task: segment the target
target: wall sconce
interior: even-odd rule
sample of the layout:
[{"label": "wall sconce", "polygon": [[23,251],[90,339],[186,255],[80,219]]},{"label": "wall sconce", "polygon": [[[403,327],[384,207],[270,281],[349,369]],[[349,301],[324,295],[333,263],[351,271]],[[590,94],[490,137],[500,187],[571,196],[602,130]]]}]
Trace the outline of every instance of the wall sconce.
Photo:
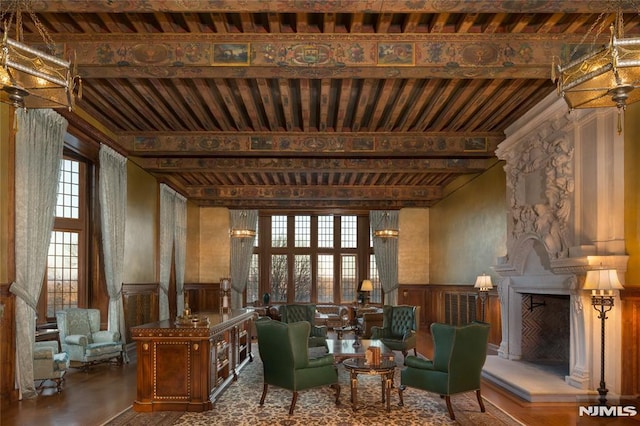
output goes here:
[{"label": "wall sconce", "polygon": [[614,301],[613,290],[624,290],[619,280],[615,269],[599,269],[597,270],[591,270],[587,272],[585,282],[583,289],[592,291],[591,298],[592,304],[595,310],[599,313],[598,317],[601,321],[601,376],[598,391],[600,405],[606,405],[606,396],[608,392],[605,381],[605,321],[607,318],[606,313],[610,311],[614,305]]},{"label": "wall sconce", "polygon": [[481,274],[483,275],[478,276],[475,283],[474,288],[478,289],[479,296],[481,303],[481,318],[484,323],[485,319],[485,306],[487,298],[488,293],[493,287],[491,277],[485,274]]}]

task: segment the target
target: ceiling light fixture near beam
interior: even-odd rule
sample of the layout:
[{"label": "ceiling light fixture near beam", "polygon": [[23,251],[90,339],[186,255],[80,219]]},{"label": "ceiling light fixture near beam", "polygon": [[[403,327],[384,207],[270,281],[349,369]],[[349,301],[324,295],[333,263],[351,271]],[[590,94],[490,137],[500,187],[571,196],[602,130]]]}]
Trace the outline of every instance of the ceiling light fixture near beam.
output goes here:
[{"label": "ceiling light fixture near beam", "polygon": [[[8,9],[0,11],[3,31],[0,55],[0,102],[6,103],[18,108],[56,108],[65,107],[71,110],[74,106],[76,97],[81,98],[81,77],[77,74],[74,66],[68,61],[55,56],[55,45],[45,28],[34,13],[30,9],[31,2],[27,0],[17,0],[9,3]],[[52,54],[46,53],[25,44],[22,39],[23,32],[22,25],[23,13],[28,14]],[[15,28],[16,34],[15,40],[8,37],[11,26]]]},{"label": "ceiling light fixture near beam", "polygon": [[[570,60],[582,44],[575,47],[569,58],[569,62],[563,65],[555,65],[555,57],[552,69],[552,78],[557,84],[558,94],[563,97],[571,109],[582,108],[593,108],[614,107],[618,108],[618,134],[622,131],[621,115],[629,104],[640,101],[640,42],[640,38],[624,38],[624,26],[622,9],[618,8],[613,22],[610,27],[611,35],[609,43],[589,52],[574,60]],[[605,14],[601,14],[584,38],[599,24],[603,26]],[[596,39],[601,31],[601,27],[595,35]]]}]

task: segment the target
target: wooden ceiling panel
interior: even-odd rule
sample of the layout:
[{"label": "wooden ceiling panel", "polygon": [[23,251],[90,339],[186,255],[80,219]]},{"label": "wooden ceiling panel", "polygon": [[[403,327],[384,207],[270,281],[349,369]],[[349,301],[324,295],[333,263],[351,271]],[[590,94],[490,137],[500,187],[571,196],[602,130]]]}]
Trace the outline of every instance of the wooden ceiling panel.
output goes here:
[{"label": "wooden ceiling panel", "polygon": [[[370,1],[366,10],[360,2],[243,1],[219,0],[214,2],[174,0],[129,0],[125,2],[42,0],[32,3],[35,11],[57,45],[77,54],[78,71],[83,77],[83,98],[76,103],[83,114],[65,113],[76,129],[87,128],[82,117],[89,115],[108,131],[115,148],[130,155],[131,160],[199,205],[235,208],[368,209],[431,206],[443,197],[444,187],[461,175],[477,174],[496,163],[494,152],[507,127],[555,89],[550,79],[551,61],[588,37],[595,28],[606,28],[612,18],[611,1],[513,2],[509,0],[480,0],[472,2],[408,2],[401,0]],[[640,36],[640,19],[632,6],[625,7],[625,34]],[[41,40],[34,23],[24,20],[25,42]],[[607,42],[609,31],[603,31],[598,42]]]}]

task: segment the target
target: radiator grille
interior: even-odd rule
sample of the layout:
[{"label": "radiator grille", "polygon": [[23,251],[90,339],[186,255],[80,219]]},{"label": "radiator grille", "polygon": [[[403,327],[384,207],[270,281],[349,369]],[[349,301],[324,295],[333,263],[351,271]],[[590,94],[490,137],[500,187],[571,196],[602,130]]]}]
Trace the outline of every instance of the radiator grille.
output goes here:
[{"label": "radiator grille", "polygon": [[444,292],[445,307],[444,311],[445,319],[445,323],[453,325],[465,325],[477,319],[476,310],[476,305],[477,293],[449,292]]}]

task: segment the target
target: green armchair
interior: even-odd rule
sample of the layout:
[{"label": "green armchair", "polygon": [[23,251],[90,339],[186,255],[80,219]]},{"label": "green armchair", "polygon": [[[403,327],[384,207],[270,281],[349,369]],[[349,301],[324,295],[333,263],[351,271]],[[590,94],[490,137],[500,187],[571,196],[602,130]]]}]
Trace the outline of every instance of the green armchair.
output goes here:
[{"label": "green armchair", "polygon": [[414,349],[414,355],[417,355],[416,345],[417,341],[416,332],[418,330],[419,318],[419,306],[400,305],[396,306],[384,305],[383,310],[382,327],[375,326],[371,327],[371,339],[380,339],[389,349],[394,350],[401,351],[406,358],[409,349]]},{"label": "green armchair", "polygon": [[310,323],[311,327],[309,338],[309,347],[325,347],[327,346],[326,342],[328,329],[327,326],[318,326],[314,325],[315,320],[316,306],[313,304],[289,304],[287,305],[282,305],[279,310],[282,322],[290,324],[295,322],[306,321]]},{"label": "green armchair", "polygon": [[338,374],[333,354],[327,354],[314,358],[309,358],[308,341],[311,325],[305,321],[288,324],[270,319],[259,319],[256,323],[259,353],[263,363],[264,381],[263,391],[260,401],[260,407],[264,404],[269,384],[293,391],[292,401],[289,410],[289,415],[293,414],[299,391],[320,386],[328,385],[334,388],[336,396],[335,403],[339,405],[340,387],[338,381]]},{"label": "green armchair", "polygon": [[405,358],[404,367],[401,372],[401,384],[398,389],[400,405],[403,405],[402,393],[407,387],[411,387],[437,393],[445,398],[450,417],[455,420],[450,398],[450,395],[470,391],[475,391],[481,412],[485,412],[480,390],[481,371],[486,359],[489,331],[489,324],[476,322],[463,326],[455,326],[437,323],[431,324],[431,332],[434,344],[434,360],[429,360],[411,356]]}]

